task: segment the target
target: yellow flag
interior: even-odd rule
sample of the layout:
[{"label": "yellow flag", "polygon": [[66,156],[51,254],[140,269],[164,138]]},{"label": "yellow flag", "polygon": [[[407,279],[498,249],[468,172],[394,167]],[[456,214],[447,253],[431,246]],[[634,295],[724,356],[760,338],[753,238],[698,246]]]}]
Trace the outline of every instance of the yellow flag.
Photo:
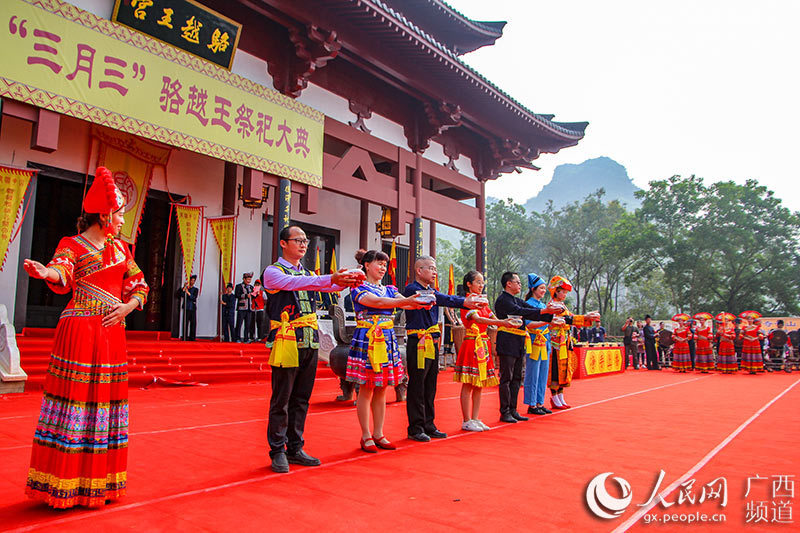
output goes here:
[{"label": "yellow flag", "polygon": [[315,265],[314,272],[318,277],[321,273],[320,259],[319,252],[319,247],[316,248]]},{"label": "yellow flag", "polygon": [[331,264],[330,271],[331,274],[336,273],[338,269],[337,268],[336,258],[335,249],[333,249],[332,252]]},{"label": "yellow flag", "polygon": [[193,269],[199,222],[201,218],[203,210],[202,206],[175,205],[176,212],[178,223],[178,230],[184,258],[185,280],[188,284]]},{"label": "yellow flag", "polygon": [[13,230],[19,215],[21,204],[35,170],[17,169],[0,165],[0,271],[3,268],[7,252],[14,235]]},{"label": "yellow flag", "polygon": [[222,263],[221,266],[223,281],[226,284],[232,282],[232,271],[233,249],[236,221],[236,215],[234,215],[220,217],[208,218],[212,232],[220,250]]},{"label": "yellow flag", "polygon": [[151,180],[154,166],[166,167],[171,150],[129,135],[114,134],[108,130],[94,126],[91,134],[100,141],[98,165],[107,167],[112,173],[115,182],[125,199],[125,221],[118,237],[125,242],[135,245],[139,226]]}]

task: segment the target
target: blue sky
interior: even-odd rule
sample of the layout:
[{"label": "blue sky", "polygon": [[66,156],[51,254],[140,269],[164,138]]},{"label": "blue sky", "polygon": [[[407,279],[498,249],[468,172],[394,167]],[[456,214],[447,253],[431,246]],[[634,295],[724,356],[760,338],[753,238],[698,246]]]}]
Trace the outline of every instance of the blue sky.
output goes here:
[{"label": "blue sky", "polygon": [[644,188],[650,180],[695,173],[708,181],[756,179],[774,191],[791,210],[800,211],[800,173],[798,169],[796,124],[800,123],[800,69],[795,56],[800,48],[800,32],[795,28],[800,17],[800,2],[767,0],[758,2],[734,0],[670,1],[576,0],[557,2],[518,0],[448,0],[455,9],[476,20],[508,20],[503,37],[494,45],[463,56],[465,61],[535,112],[556,114],[556,121],[590,121],[586,138],[576,147],[540,157],[535,163],[543,169],[504,176],[487,186],[488,195],[514,198],[523,203],[550,180],[555,166],[605,155],[623,164],[636,184]]}]

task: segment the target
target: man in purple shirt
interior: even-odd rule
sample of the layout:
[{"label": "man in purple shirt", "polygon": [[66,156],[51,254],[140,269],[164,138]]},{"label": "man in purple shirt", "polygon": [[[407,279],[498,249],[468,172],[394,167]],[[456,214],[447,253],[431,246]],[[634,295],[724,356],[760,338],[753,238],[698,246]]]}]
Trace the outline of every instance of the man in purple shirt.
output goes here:
[{"label": "man in purple shirt", "polygon": [[312,291],[337,292],[348,286],[358,286],[363,280],[363,273],[338,272],[330,275],[316,276],[299,263],[307,251],[308,240],[303,230],[297,226],[290,226],[280,231],[280,245],[283,256],[275,263],[267,267],[263,274],[263,286],[270,295],[267,301],[267,316],[270,321],[270,329],[266,343],[270,356],[272,392],[270,403],[267,436],[269,444],[272,470],[279,473],[289,472],[289,463],[315,467],[320,464],[320,460],[305,453],[303,435],[305,422],[316,372],[319,342],[316,318],[316,300]]}]

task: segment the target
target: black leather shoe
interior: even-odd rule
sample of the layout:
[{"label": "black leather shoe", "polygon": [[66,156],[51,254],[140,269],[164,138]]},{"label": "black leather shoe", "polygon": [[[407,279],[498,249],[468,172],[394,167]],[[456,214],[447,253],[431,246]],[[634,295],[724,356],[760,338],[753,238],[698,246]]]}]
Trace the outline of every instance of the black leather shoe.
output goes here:
[{"label": "black leather shoe", "polygon": [[536,407],[531,410],[532,409],[529,409],[528,414],[540,415],[544,415],[546,414],[542,407]]},{"label": "black leather shoe", "polygon": [[277,473],[289,473],[289,463],[286,454],[281,452],[272,457],[271,469]]},{"label": "black leather shoe", "polygon": [[447,438],[447,434],[437,429],[436,429],[432,431],[426,431],[426,434],[431,438],[442,439]]},{"label": "black leather shoe", "polygon": [[422,432],[415,434],[412,435],[410,433],[408,436],[409,439],[420,442],[428,442],[432,439],[425,433]]},{"label": "black leather shoe", "polygon": [[319,466],[322,462],[317,458],[313,457],[309,455],[301,448],[297,453],[293,454],[287,454],[286,456],[289,464],[295,464],[305,466]]},{"label": "black leather shoe", "polygon": [[510,414],[505,413],[507,414],[502,414],[500,418],[500,421],[508,423],[515,423],[518,421]]},{"label": "black leather shoe", "polygon": [[539,414],[537,411],[538,408],[531,406],[530,405],[527,409],[527,414]]},{"label": "black leather shoe", "polygon": [[518,421],[527,421],[530,419],[527,417],[523,416],[519,413],[516,411],[512,412],[510,415]]},{"label": "black leather shoe", "polygon": [[551,410],[546,408],[543,406],[539,407],[539,408],[542,412],[542,414],[552,414],[552,412]]}]

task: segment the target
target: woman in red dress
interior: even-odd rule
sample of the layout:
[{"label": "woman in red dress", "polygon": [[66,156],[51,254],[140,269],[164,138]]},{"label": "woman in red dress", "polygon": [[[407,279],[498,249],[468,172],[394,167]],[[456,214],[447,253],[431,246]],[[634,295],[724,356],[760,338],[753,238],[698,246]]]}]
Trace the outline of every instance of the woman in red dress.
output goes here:
[{"label": "woman in red dress", "polygon": [[742,369],[747,371],[751,374],[758,372],[764,372],[763,359],[761,349],[761,341],[764,337],[760,327],[756,322],[757,319],[761,318],[761,314],[756,311],[744,311],[738,316],[748,323],[742,326],[742,336],[743,340],[742,349]]},{"label": "woman in red dress", "polygon": [[686,322],[690,319],[689,315],[682,313],[672,316],[672,320],[680,324],[673,333],[673,338],[674,342],[673,349],[673,353],[672,368],[680,372],[686,372],[691,369],[691,363],[690,352],[688,342],[692,337],[692,331],[686,326]]},{"label": "woman in red dress", "polygon": [[[497,319],[486,301],[487,305],[474,309],[460,309],[461,317],[466,330],[465,339],[460,348],[457,358],[454,375],[454,381],[463,383],[460,396],[462,413],[462,429],[466,431],[483,431],[491,429],[479,419],[482,388],[499,385],[499,378],[495,370],[491,352],[490,343],[486,330],[489,325],[515,327],[522,324],[509,319],[503,320]],[[467,295],[482,296],[485,284],[482,274],[473,270],[464,275],[463,284]]]},{"label": "woman in red dress", "polygon": [[709,322],[713,317],[707,312],[695,313],[693,318],[698,321],[700,326],[695,329],[696,349],[696,359],[695,368],[703,373],[709,373],[714,367],[712,344],[712,329]]},{"label": "woman in red dress", "polygon": [[717,362],[717,369],[723,373],[735,373],[738,369],[737,361],[734,343],[735,335],[734,321],[736,317],[730,313],[722,312],[717,315],[719,344]]},{"label": "woman in red dress", "polygon": [[23,267],[31,277],[45,280],[53,291],[60,294],[73,293],[72,299],[60,316],[45,384],[41,410],[35,433],[26,489],[28,495],[58,509],[76,506],[98,507],[125,495],[128,433],[127,353],[123,318],[135,309],[143,307],[148,291],[143,275],[126,246],[115,238],[124,223],[122,208],[125,203],[107,169],[99,167],[93,184],[84,200],[84,213],[78,221],[79,236],[61,238],[52,261],[46,266],[27,258]]}]

